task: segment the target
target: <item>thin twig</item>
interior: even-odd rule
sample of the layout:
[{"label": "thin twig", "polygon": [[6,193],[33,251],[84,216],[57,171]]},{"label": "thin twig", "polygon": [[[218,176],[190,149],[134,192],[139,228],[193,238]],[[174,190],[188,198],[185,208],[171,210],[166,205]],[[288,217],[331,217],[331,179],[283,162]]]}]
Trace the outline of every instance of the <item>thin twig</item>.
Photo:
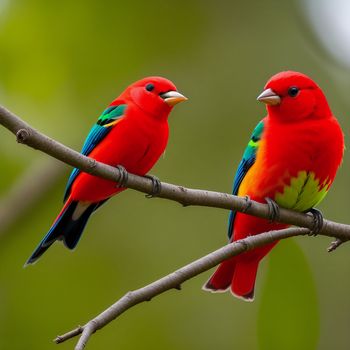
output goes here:
[{"label": "thin twig", "polygon": [[[85,172],[113,181],[118,182],[122,176],[121,171],[117,168],[98,162],[71,149],[41,133],[30,126],[13,113],[0,106],[0,123],[14,134],[16,135],[17,141],[47,154],[65,163],[80,169]],[[185,206],[193,205],[211,207],[240,211],[255,216],[265,218],[269,218],[269,210],[267,205],[254,201],[249,201],[247,206],[247,198],[243,198],[225,193],[204,190],[192,189],[163,182],[161,182],[161,187],[157,197],[175,201]],[[279,219],[280,222],[312,229],[314,224],[313,217],[309,215],[281,208]],[[326,220],[320,233],[332,237],[336,237],[344,241],[350,240],[350,225],[346,225]],[[146,177],[142,177],[128,173],[127,181],[124,186],[144,193],[151,194],[153,189],[153,181]]]},{"label": "thin twig", "polygon": [[60,336],[60,335],[56,337],[54,341],[58,344],[63,342],[82,333],[83,332],[83,328],[82,326],[78,326],[78,327],[71,331],[66,333],[65,334]]},{"label": "thin twig", "polygon": [[226,259],[252,249],[265,245],[274,241],[294,236],[305,235],[311,232],[305,228],[289,228],[276,231],[267,232],[253,236],[229,244],[169,274],[146,286],[136,290],[127,293],[115,303],[83,326],[75,329],[63,335],[57,337],[54,341],[57,343],[61,343],[79,334],[82,334],[74,350],[83,350],[87,342],[92,334],[106,325],[132,307],[142,302],[149,301],[153,298],[171,289],[177,289],[181,284],[190,279],[215,266]]},{"label": "thin twig", "polygon": [[334,241],[332,241],[330,245],[327,249],[328,252],[330,253],[334,251],[343,243],[345,242],[338,238]]}]

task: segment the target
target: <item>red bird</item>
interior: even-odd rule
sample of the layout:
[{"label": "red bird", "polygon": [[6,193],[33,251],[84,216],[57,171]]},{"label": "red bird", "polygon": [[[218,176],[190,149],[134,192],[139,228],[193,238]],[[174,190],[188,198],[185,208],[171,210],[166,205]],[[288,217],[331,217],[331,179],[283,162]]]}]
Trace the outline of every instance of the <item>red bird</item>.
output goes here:
[{"label": "red bird", "polygon": [[[111,166],[123,166],[128,172],[143,176],[150,170],[165,150],[168,139],[168,116],[174,105],[188,99],[179,93],[172,82],[162,77],[149,77],[133,83],[116,99],[108,107],[101,115],[91,130],[85,142],[81,153]],[[78,169],[74,169],[68,181],[64,198],[65,204],[52,226],[28,260],[26,264],[32,264],[57,240],[62,240],[67,248],[75,249],[90,215],[112,196],[124,190],[114,182],[82,172]]]},{"label": "red bird", "polygon": [[[314,207],[324,198],[334,179],[343,157],[344,143],[342,130],[330,109],[324,94],[317,84],[305,75],[297,72],[289,71],[279,73],[271,78],[266,85],[264,90],[257,99],[267,105],[267,115],[256,127],[245,151],[234,180],[233,195],[247,196],[256,201],[280,206],[302,212],[315,211]],[[254,286],[259,262],[274,247],[277,241],[227,260],[220,264],[216,271],[203,288],[212,292],[222,292],[230,289],[235,296],[251,302],[254,298]],[[253,235],[272,230],[285,228],[287,225],[233,211],[230,215],[228,233],[231,242]]]}]

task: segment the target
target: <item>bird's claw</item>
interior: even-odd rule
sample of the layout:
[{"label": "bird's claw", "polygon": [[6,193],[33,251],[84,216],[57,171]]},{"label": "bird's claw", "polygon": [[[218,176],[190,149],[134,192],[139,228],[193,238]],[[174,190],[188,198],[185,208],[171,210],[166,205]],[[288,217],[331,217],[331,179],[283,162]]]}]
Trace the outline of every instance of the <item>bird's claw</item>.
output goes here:
[{"label": "bird's claw", "polygon": [[[309,213],[311,213],[313,217],[313,227],[310,232],[309,235],[310,236],[317,236],[321,230],[322,230],[324,221],[322,212],[317,209],[313,208],[312,207],[309,211]],[[333,250],[337,248],[332,249]]]},{"label": "bird's claw", "polygon": [[128,181],[128,173],[125,168],[121,165],[117,165],[116,167],[119,171],[120,175],[120,177],[119,179],[116,187],[118,188],[125,187]]},{"label": "bird's claw", "polygon": [[155,197],[160,194],[161,190],[161,182],[158,177],[151,175],[145,175],[144,177],[151,179],[152,183],[152,191],[148,194],[145,195],[146,198],[151,198]]},{"label": "bird's claw", "polygon": [[244,207],[241,212],[244,213],[252,206],[252,202],[249,196],[247,195],[245,196],[244,197],[244,198],[246,202]]},{"label": "bird's claw", "polygon": [[278,221],[280,217],[280,209],[278,205],[275,201],[268,197],[265,197],[266,202],[268,206],[268,210],[269,212],[268,218],[271,224],[272,223]]}]

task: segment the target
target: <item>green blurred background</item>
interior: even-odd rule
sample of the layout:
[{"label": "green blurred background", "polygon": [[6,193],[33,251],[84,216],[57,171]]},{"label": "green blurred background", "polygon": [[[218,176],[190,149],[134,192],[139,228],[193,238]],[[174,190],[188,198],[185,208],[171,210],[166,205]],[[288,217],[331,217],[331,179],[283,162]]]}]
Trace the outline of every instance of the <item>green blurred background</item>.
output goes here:
[{"label": "green blurred background", "polygon": [[[315,9],[327,1],[257,1],[120,1],[90,0],[50,2],[46,0],[0,0],[0,91],[1,103],[46,134],[76,149],[80,149],[85,136],[99,114],[129,83],[148,75],[162,75],[173,80],[177,86],[191,100],[176,107],[170,118],[171,134],[166,154],[151,172],[165,181],[192,187],[229,192],[234,172],[252,129],[265,112],[264,107],[256,102],[256,97],[272,74],[285,69],[298,70],[310,75],[321,85],[348,138],[350,107],[348,95],[350,83],[346,54],[339,60],[326,45],[328,39],[318,28],[327,28],[326,21]],[[66,179],[71,168],[58,165],[46,155],[17,144],[10,132],[0,128],[0,211],[3,215],[0,224],[0,349],[72,349],[76,340],[59,345],[52,343],[54,336],[86,322],[128,291],[142,286],[226,243],[227,211],[193,207],[183,208],[172,202],[158,199],[146,200],[142,194],[128,190],[112,200],[91,219],[78,249],[73,254],[56,243],[37,265],[23,270],[22,265],[48,228],[60,209]],[[263,349],[348,349],[350,318],[350,247],[346,245],[330,255],[325,251],[330,239],[320,237],[293,239],[280,243],[260,267],[254,303],[245,303],[226,294],[211,295],[199,289],[209,276],[208,272],[184,284],[181,292],[171,291],[146,304],[136,307],[93,336],[87,349]],[[332,189],[321,207],[327,218],[349,223],[348,209],[350,156],[346,153],[343,165]],[[334,4],[331,14],[344,13],[339,4]],[[37,178],[41,179],[35,196],[31,192]],[[315,19],[321,19],[321,26],[315,26]],[[12,223],[6,218],[18,214]],[[24,203],[30,207],[19,212]]]}]

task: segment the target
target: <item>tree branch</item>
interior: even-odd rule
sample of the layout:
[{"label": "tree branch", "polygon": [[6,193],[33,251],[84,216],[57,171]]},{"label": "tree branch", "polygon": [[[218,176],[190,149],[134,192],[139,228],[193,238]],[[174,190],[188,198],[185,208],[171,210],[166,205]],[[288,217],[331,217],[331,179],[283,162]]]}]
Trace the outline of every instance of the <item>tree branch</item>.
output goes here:
[{"label": "tree branch", "polygon": [[[119,169],[96,161],[77,152],[50,138],[31,127],[17,116],[5,108],[0,105],[0,123],[14,134],[16,135],[17,141],[47,154],[63,162],[79,169],[83,171],[103,178],[109,180],[117,182],[121,179],[122,175]],[[254,201],[247,202],[247,199],[225,193],[203,190],[185,188],[185,187],[162,182],[160,190],[157,197],[175,201],[185,206],[193,205],[211,207],[240,211],[255,216],[265,218],[269,218],[269,210],[267,205]],[[312,229],[314,225],[313,216],[282,208],[280,210],[280,222]],[[326,220],[320,232],[324,235],[332,237],[336,237],[343,241],[350,240],[350,225],[342,224]],[[148,194],[152,194],[153,184],[151,179],[128,173],[128,177],[125,183],[126,187]]]},{"label": "tree branch", "polygon": [[[293,236],[308,234],[313,229],[314,223],[313,216],[281,208],[279,218],[280,222],[303,227],[304,228],[291,228],[278,231],[272,231],[249,237],[243,240],[232,243],[204,257],[199,259],[147,286],[128,293],[109,308],[83,326],[56,338],[55,342],[59,343],[82,333],[81,337],[75,350],[82,350],[92,333],[104,326],[131,307],[173,288],[179,289],[183,282],[215,266],[222,261],[228,258],[273,241]],[[96,161],[77,152],[46,136],[34,129],[11,112],[0,106],[0,123],[16,135],[18,142],[39,150],[65,163],[78,168],[85,172],[113,181],[117,182],[123,178],[122,172],[118,169]],[[269,218],[269,210],[268,205],[224,193],[204,190],[191,189],[167,183],[162,182],[160,190],[157,196],[178,202],[184,206],[193,205],[212,207],[239,211],[262,218]],[[323,227],[318,234],[337,238],[336,242],[331,246],[331,250],[335,249],[340,243],[350,239],[350,225],[342,224],[324,219]],[[151,194],[153,187],[153,183],[151,179],[129,173],[124,186],[141,192]]]},{"label": "tree branch", "polygon": [[304,235],[310,233],[310,229],[296,227],[276,231],[272,231],[263,233],[240,240],[229,244],[169,274],[146,286],[136,290],[127,293],[115,303],[83,326],[80,326],[73,330],[63,335],[57,336],[54,340],[57,344],[65,341],[80,334],[82,334],[74,350],[83,350],[87,342],[93,333],[102,328],[129,309],[138,304],[147,301],[171,289],[180,289],[182,283],[217,265],[222,261],[250,250],[278,240],[294,236]]}]

